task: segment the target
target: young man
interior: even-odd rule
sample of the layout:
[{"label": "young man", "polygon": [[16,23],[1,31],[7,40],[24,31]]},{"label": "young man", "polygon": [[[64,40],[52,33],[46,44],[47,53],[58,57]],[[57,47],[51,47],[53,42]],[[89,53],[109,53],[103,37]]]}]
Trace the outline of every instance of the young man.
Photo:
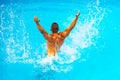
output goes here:
[{"label": "young man", "polygon": [[79,13],[77,13],[75,18],[71,24],[68,28],[65,28],[67,29],[62,32],[58,32],[59,28],[58,24],[57,23],[53,23],[51,27],[52,34],[48,34],[44,29],[39,23],[39,21],[37,17],[34,17],[34,20],[39,30],[43,35],[47,42],[47,47],[48,47],[47,51],[47,55],[50,56],[55,56],[59,50],[61,46],[64,42],[65,39],[69,34],[76,24],[77,21],[80,14],[80,11],[77,12]]}]

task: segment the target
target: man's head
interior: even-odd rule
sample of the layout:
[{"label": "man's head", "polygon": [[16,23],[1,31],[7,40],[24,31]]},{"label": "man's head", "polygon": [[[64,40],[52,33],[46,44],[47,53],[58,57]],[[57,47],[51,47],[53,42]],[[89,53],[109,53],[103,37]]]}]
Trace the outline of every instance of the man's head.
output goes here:
[{"label": "man's head", "polygon": [[53,33],[57,33],[59,31],[59,27],[57,23],[53,22],[55,23],[52,23],[51,28],[51,30]]}]

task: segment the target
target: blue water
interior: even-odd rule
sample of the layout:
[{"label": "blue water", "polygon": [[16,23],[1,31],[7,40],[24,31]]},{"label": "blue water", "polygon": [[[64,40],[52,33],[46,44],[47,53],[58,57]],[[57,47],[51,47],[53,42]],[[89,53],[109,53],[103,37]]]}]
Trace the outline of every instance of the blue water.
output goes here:
[{"label": "blue water", "polygon": [[[62,0],[56,1],[58,0],[35,0],[37,1],[31,0],[27,1],[19,0],[0,0],[0,80],[120,80],[120,20],[119,22],[120,16],[120,1],[118,0],[65,0],[67,1]],[[49,34],[50,32],[50,27],[53,22],[57,22],[60,27],[60,31],[62,31],[68,27],[74,18],[78,10],[80,10],[81,14],[75,27],[65,41],[61,48],[61,50],[57,56],[50,58],[46,57],[46,47],[45,40],[41,33],[38,30],[33,20],[33,17],[36,16],[40,19],[40,23]]]}]

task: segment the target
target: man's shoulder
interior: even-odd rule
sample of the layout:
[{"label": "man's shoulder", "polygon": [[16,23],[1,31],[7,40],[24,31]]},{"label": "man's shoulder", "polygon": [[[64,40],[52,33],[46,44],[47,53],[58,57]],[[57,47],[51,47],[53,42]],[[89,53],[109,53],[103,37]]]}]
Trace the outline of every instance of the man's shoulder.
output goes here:
[{"label": "man's shoulder", "polygon": [[63,36],[61,37],[66,37],[66,36],[65,32],[59,32],[59,35]]},{"label": "man's shoulder", "polygon": [[64,34],[64,32],[59,32],[58,35],[60,35]]}]

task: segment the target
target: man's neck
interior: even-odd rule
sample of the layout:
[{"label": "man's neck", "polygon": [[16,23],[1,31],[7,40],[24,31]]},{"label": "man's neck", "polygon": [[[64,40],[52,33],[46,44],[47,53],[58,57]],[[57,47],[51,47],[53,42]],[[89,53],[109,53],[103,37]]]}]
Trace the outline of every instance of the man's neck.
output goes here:
[{"label": "man's neck", "polygon": [[58,34],[58,32],[52,32],[52,34]]}]

